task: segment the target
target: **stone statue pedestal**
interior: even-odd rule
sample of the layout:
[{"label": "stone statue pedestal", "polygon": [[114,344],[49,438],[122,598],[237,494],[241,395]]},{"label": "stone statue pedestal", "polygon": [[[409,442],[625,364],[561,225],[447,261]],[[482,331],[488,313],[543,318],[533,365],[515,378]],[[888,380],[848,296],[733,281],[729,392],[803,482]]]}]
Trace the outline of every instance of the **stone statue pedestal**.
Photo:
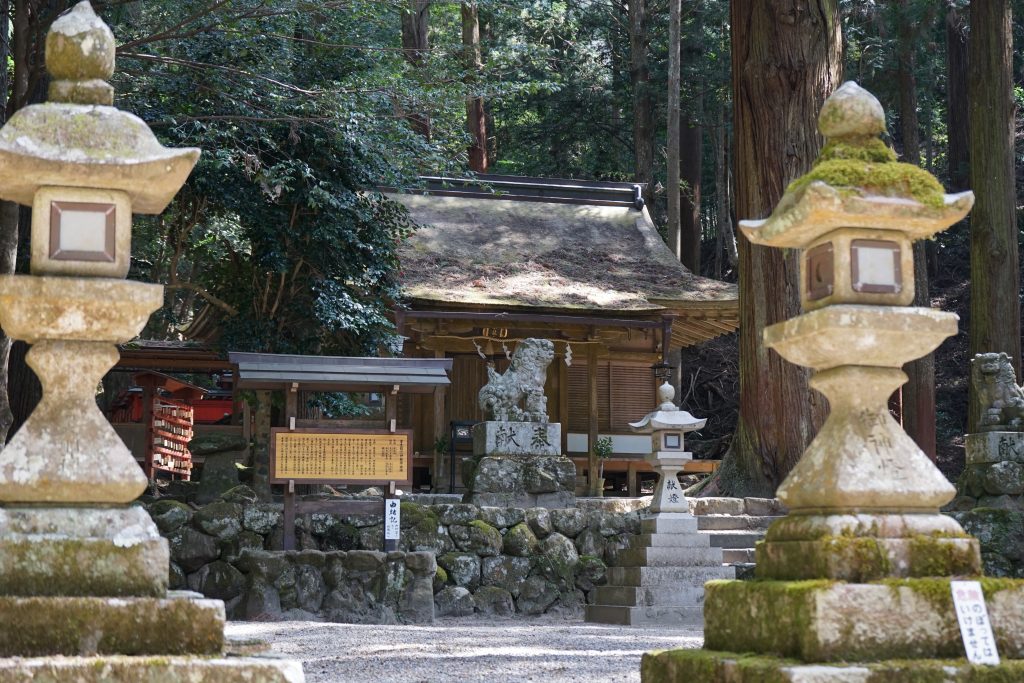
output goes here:
[{"label": "stone statue pedestal", "polygon": [[473,426],[474,458],[464,466],[463,479],[467,488],[463,501],[480,506],[532,508],[566,508],[575,506],[575,465],[570,459],[561,455],[561,425],[557,423],[511,422],[489,421]]}]

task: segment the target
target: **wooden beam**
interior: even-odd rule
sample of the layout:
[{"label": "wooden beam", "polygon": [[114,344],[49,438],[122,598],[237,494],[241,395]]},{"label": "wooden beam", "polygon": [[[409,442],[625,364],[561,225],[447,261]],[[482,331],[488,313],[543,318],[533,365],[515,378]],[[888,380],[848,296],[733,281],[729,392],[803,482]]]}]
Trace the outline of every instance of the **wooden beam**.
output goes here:
[{"label": "wooden beam", "polygon": [[595,447],[598,436],[599,410],[598,399],[598,360],[597,347],[589,344],[587,348],[588,372],[588,388],[589,404],[588,427],[588,491],[590,496],[600,496],[598,481],[598,459],[595,451]]},{"label": "wooden beam", "polygon": [[[445,390],[440,387],[434,391],[433,400],[433,427],[434,445],[447,433],[445,421]],[[441,478],[444,468],[443,453],[436,450],[432,443],[430,447],[434,450],[433,459],[433,469],[431,476],[432,490],[437,493],[441,492]],[[445,358],[444,350],[435,350],[435,358]]]}]

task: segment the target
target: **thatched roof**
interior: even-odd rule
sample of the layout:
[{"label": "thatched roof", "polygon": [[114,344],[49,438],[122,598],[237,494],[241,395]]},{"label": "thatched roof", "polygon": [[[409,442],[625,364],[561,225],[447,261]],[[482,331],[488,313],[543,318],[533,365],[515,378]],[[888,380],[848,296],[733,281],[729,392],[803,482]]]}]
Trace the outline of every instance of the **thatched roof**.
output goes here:
[{"label": "thatched roof", "polygon": [[413,300],[429,304],[455,306],[489,306],[618,311],[650,311],[709,307],[735,309],[737,296],[735,285],[693,275],[675,259],[654,227],[646,211],[626,206],[617,206],[406,194],[391,196],[405,205],[420,228],[399,250],[406,294]]}]

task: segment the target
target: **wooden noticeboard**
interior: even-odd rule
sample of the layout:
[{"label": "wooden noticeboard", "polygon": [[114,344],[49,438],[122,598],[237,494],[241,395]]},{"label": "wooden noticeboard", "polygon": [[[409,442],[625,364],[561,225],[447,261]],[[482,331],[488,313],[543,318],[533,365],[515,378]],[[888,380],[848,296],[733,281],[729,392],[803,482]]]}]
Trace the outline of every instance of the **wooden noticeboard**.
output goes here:
[{"label": "wooden noticeboard", "polygon": [[323,484],[385,484],[391,482],[408,485],[412,484],[412,430],[321,429],[296,429],[276,428],[271,430],[270,457],[270,483]]}]

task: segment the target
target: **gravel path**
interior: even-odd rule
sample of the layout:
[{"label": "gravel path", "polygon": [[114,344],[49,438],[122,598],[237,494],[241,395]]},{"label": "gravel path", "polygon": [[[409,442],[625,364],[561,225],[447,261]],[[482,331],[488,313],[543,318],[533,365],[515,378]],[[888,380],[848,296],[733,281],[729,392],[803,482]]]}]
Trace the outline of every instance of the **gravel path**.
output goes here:
[{"label": "gravel path", "polygon": [[537,619],[439,619],[433,626],[391,626],[298,622],[229,622],[226,633],[233,639],[262,639],[271,643],[271,653],[301,660],[308,683],[357,681],[361,683],[473,682],[500,683],[525,681],[602,683],[640,680],[640,655],[652,649],[697,648],[702,645],[702,631],[694,629],[658,629],[599,625],[542,616]]}]

